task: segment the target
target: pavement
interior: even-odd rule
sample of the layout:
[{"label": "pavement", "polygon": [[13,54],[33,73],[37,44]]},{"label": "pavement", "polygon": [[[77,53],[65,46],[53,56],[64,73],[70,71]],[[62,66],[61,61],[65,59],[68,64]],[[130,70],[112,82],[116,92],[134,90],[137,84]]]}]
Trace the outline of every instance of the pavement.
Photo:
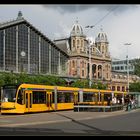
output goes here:
[{"label": "pavement", "polygon": [[[106,130],[99,128],[101,127],[96,126],[96,124],[92,125],[94,118],[96,123],[97,120],[97,125],[102,120],[96,118],[104,118],[107,119],[110,117],[109,121],[113,117],[111,116],[116,116],[121,117],[121,115],[129,114],[133,115],[133,113],[139,113],[140,109],[136,109],[136,110],[127,111],[123,110],[111,112],[74,112],[73,110],[67,111],[50,112],[38,113],[31,114],[17,115],[0,115],[0,136],[23,136],[21,135],[28,136],[36,136],[34,135],[41,136],[50,136],[83,136],[98,135],[102,136],[114,135],[118,136],[119,135],[133,135],[135,136],[140,135],[140,132],[122,131]],[[105,123],[102,125],[106,127]],[[103,119],[103,123],[105,120]],[[91,122],[92,119],[92,124]],[[59,126],[62,125],[61,127]]]},{"label": "pavement", "polygon": [[139,109],[137,109],[135,110],[127,111],[123,110],[111,112],[74,112],[73,110],[67,111],[50,112],[40,113],[31,114],[17,115],[0,115],[0,127],[18,127],[32,125],[46,124],[51,123],[55,123],[75,121],[86,120],[101,118],[103,118],[107,117],[120,115],[124,114],[131,113],[138,111],[140,111]]}]

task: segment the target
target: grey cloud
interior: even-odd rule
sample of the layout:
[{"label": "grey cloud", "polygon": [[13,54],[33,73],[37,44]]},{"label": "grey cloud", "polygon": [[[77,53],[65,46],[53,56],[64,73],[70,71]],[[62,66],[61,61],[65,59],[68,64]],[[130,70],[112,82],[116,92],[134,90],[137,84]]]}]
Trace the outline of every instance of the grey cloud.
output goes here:
[{"label": "grey cloud", "polygon": [[67,5],[43,5],[44,8],[52,9],[57,10],[62,14],[67,13],[73,13],[86,10],[92,8],[92,6],[90,5],[71,5],[65,4]]},{"label": "grey cloud", "polygon": [[125,5],[120,4],[108,5],[103,4],[105,5],[101,4],[90,4],[92,5],[86,4],[81,5],[77,4],[70,5],[66,4],[61,4],[63,5],[43,5],[44,8],[49,8],[54,9],[58,11],[62,14],[69,13],[73,13],[86,10],[93,8],[98,9],[96,10],[100,10],[109,11],[115,9],[114,12],[118,12],[117,13],[125,11],[129,9],[133,9],[139,7],[136,5],[127,5],[123,4]]}]

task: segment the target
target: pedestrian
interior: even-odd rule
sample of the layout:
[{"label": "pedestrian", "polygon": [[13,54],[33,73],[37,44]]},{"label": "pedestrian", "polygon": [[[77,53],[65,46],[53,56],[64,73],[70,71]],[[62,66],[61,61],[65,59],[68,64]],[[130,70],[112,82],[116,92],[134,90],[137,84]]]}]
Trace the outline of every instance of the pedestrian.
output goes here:
[{"label": "pedestrian", "polygon": [[114,106],[117,102],[117,100],[115,96],[112,98],[112,103]]},{"label": "pedestrian", "polygon": [[112,97],[108,96],[107,105],[110,106],[111,98]]}]

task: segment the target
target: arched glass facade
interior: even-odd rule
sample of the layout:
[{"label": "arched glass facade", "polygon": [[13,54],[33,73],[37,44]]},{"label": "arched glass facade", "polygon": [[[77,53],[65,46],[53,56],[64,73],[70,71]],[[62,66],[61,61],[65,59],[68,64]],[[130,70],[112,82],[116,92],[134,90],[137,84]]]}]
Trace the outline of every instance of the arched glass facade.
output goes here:
[{"label": "arched glass facade", "polygon": [[66,63],[68,59],[68,56],[62,51],[51,41],[30,24],[24,20],[15,24],[17,20],[16,19],[13,23],[12,20],[9,24],[5,23],[5,25],[1,26],[0,24],[0,70],[3,71],[17,72],[17,73],[21,72],[25,72],[31,74],[53,74],[57,75],[59,74],[66,73]]}]

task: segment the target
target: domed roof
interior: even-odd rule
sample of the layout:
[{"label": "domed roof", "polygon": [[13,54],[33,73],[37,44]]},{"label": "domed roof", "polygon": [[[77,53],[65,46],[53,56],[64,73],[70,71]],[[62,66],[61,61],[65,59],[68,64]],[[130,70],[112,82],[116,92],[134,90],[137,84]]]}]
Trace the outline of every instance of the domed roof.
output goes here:
[{"label": "domed roof", "polygon": [[101,33],[100,31],[97,37],[96,36],[95,42],[108,42],[107,36],[106,33],[103,32],[101,28]]},{"label": "domed roof", "polygon": [[72,29],[70,35],[73,36],[83,36],[83,27],[82,29],[81,24],[80,26],[77,19],[76,22],[72,27]]}]

